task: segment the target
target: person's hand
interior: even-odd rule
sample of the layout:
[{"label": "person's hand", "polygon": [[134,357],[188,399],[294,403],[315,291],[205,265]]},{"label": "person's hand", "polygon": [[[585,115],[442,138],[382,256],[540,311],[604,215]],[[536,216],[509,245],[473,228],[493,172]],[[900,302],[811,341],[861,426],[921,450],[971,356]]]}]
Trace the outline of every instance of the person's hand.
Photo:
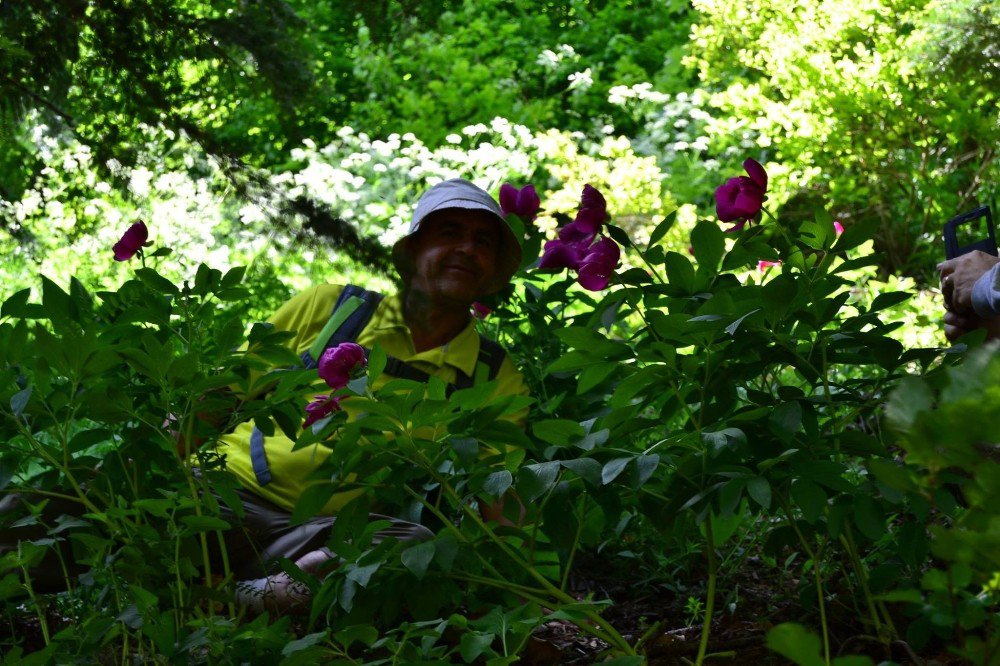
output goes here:
[{"label": "person's hand", "polygon": [[955,313],[964,314],[972,312],[972,305],[971,301],[973,286],[980,277],[1000,261],[998,257],[977,250],[940,263],[937,267],[941,278],[941,287],[946,309]]},{"label": "person's hand", "polygon": [[946,311],[944,318],[944,330],[947,340],[953,341],[977,328],[984,328],[987,332],[987,340],[1000,339],[1000,317],[996,317],[984,319],[970,311],[963,314],[953,311]]}]

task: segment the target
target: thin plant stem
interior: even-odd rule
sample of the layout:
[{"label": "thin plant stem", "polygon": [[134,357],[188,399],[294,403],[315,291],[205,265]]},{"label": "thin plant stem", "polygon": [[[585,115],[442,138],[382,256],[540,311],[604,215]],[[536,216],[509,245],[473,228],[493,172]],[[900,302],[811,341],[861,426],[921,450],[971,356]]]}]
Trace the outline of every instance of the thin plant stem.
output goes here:
[{"label": "thin plant stem", "polygon": [[841,541],[844,546],[850,560],[861,589],[879,640],[885,645],[889,645],[896,636],[895,629],[890,620],[884,628],[879,616],[878,611],[869,587],[867,577],[852,536],[849,529],[845,529],[841,537]]},{"label": "thin plant stem", "polygon": [[[44,642],[47,647],[50,643],[50,633],[46,615],[33,588],[30,574],[26,565],[22,564],[21,566],[24,577],[24,586],[35,609],[36,614],[39,620],[40,629],[42,633]],[[18,543],[18,554],[20,559],[22,555],[20,543]]]},{"label": "thin plant stem", "polygon": [[706,605],[698,653],[695,662],[696,666],[702,665],[706,656],[714,610],[715,590],[717,571],[714,540],[712,525],[711,511],[709,511],[705,522],[706,532],[706,554],[708,562],[708,581]]},{"label": "thin plant stem", "polygon": [[[576,554],[578,549],[583,527],[583,521],[584,507],[581,507],[580,515],[578,519],[578,523],[572,546],[570,550],[560,585],[560,589],[565,592],[567,587],[570,574]],[[584,506],[586,502],[585,494],[583,498]]]},{"label": "thin plant stem", "polygon": [[824,649],[824,662],[825,666],[830,666],[830,656],[829,635],[819,557],[822,549],[815,551],[811,548],[795,521],[790,508],[783,497],[779,495],[778,500],[791,526],[795,532],[803,548],[813,563],[813,570],[817,593],[817,599],[820,617]]}]

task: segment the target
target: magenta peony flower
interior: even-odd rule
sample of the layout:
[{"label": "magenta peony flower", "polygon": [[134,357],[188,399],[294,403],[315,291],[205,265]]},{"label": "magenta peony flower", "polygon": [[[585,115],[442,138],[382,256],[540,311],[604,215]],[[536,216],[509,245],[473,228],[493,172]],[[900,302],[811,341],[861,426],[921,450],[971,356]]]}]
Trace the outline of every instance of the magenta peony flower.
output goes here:
[{"label": "magenta peony flower", "polygon": [[501,208],[505,214],[514,214],[525,220],[533,220],[537,215],[540,205],[540,200],[534,185],[527,185],[520,190],[509,183],[505,183],[499,190],[499,201]]},{"label": "magenta peony flower", "polygon": [[763,273],[767,268],[772,267],[780,267],[782,264],[781,260],[777,261],[760,260],[758,263],[758,270]]},{"label": "magenta peony flower", "polygon": [[148,236],[148,230],[146,226],[142,221],[138,221],[129,227],[118,242],[113,246],[114,258],[115,261],[125,261],[132,258],[141,248],[147,240]]},{"label": "magenta peony flower", "polygon": [[610,238],[602,237],[590,247],[581,262],[578,271],[578,283],[589,291],[599,291],[605,289],[619,261],[621,252],[619,246]]},{"label": "magenta peony flower", "polygon": [[588,290],[597,291],[605,289],[620,258],[620,247],[610,238],[598,236],[601,226],[607,218],[606,201],[599,191],[588,184],[584,188],[580,208],[574,221],[559,229],[557,239],[546,242],[538,267],[544,270],[555,270],[568,269],[577,270],[579,284]]},{"label": "magenta peony flower", "polygon": [[331,395],[319,395],[315,397],[314,401],[308,404],[305,409],[307,415],[302,427],[306,428],[320,420],[341,409],[340,403],[341,397],[335,397]]},{"label": "magenta peony flower", "polygon": [[320,377],[325,380],[330,387],[336,390],[345,387],[357,368],[363,368],[367,365],[367,361],[364,350],[360,345],[352,342],[344,342],[323,352],[318,363],[318,372]]},{"label": "magenta peony flower", "polygon": [[834,220],[833,225],[835,232],[836,236],[840,236],[844,232],[844,228],[842,224],[838,220]]},{"label": "magenta peony flower", "polygon": [[543,253],[537,268],[545,270],[577,269],[579,266],[590,243],[590,239],[586,241],[567,242],[560,238],[545,243]]},{"label": "magenta peony flower", "polygon": [[597,189],[588,184],[584,188],[581,198],[581,204],[573,224],[577,226],[581,231],[596,235],[600,230],[601,225],[608,217],[605,197]]},{"label": "magenta peony flower", "polygon": [[739,231],[759,213],[766,198],[767,180],[767,175],[762,166],[751,157],[744,161],[743,166],[749,175],[729,179],[714,192],[717,205],[717,215],[722,222],[737,222],[726,232]]},{"label": "magenta peony flower", "polygon": [[487,306],[477,301],[476,301],[471,304],[471,312],[472,316],[478,319],[483,320],[491,314],[492,310]]}]

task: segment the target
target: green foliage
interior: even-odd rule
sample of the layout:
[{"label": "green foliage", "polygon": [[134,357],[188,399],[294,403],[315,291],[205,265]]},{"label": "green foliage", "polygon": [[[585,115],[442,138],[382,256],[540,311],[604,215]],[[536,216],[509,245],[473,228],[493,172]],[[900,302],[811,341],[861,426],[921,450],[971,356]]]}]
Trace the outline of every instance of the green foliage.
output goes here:
[{"label": "green foliage", "polygon": [[[568,586],[581,558],[599,553],[609,568],[635,572],[635,585],[675,591],[705,627],[696,662],[706,659],[712,621],[735,606],[748,557],[792,583],[777,593],[804,625],[779,624],[767,645],[795,663],[867,663],[864,657],[834,657],[833,612],[846,607],[883,651],[904,638],[916,650],[941,644],[985,664],[996,654],[997,578],[995,434],[997,363],[986,351],[957,367],[963,349],[938,350],[934,295],[885,270],[918,274],[940,257],[932,236],[944,218],[996,193],[996,2],[742,2],[653,3],[287,2],[48,3],[38,0],[0,7],[0,207],[5,298],[0,316],[0,492],[31,491],[34,508],[18,518],[40,536],[0,559],[0,596],[7,612],[37,615],[46,647],[32,656],[11,643],[10,658],[57,662],[112,658],[230,661],[513,661],[540,623],[562,619],[603,640],[614,663],[637,663],[656,631],[627,639],[600,597],[578,601]],[[300,434],[306,373],[267,373],[293,363],[280,336],[257,324],[293,291],[320,281],[363,282],[386,268],[384,248],[403,231],[421,186],[458,175],[495,190],[502,181],[537,184],[544,208],[530,236],[538,244],[572,214],[585,182],[604,190],[617,225],[608,233],[625,246],[624,263],[606,293],[582,292],[571,279],[525,270],[482,326],[514,352],[535,396],[526,433],[502,420],[528,405],[399,381],[350,388],[367,415],[353,422],[336,417]],[[284,566],[314,593],[307,620],[241,616],[223,565],[209,556],[239,502],[211,442],[247,417],[331,450],[319,483],[295,508],[296,519],[314,516],[331,489],[354,488],[362,495],[341,513],[329,544],[343,564],[322,577]],[[781,215],[728,236],[709,218],[712,191],[748,153],[764,161],[771,177],[768,208]],[[379,512],[422,520],[436,529],[429,542],[374,544],[367,514],[377,498]],[[136,217],[148,221],[152,242],[142,264],[107,265],[110,245]],[[521,527],[487,525],[474,509],[512,490],[527,504]],[[73,589],[50,598],[35,563],[52,552],[61,557]],[[84,508],[50,523],[42,504],[61,499]],[[205,445],[178,458],[176,433]],[[74,624],[50,628],[50,603]],[[761,258],[781,265],[755,271]],[[848,226],[838,239],[833,216]]]},{"label": "green foliage", "polygon": [[998,514],[1000,503],[1000,465],[997,461],[998,439],[991,422],[1000,409],[1000,361],[994,345],[971,354],[966,362],[933,381],[908,378],[894,392],[887,406],[887,415],[906,454],[904,466],[885,465],[874,470],[878,478],[896,491],[921,494],[931,507],[949,516],[950,520],[930,526],[930,550],[940,563],[923,574],[918,586],[888,592],[886,596],[912,602],[918,618],[911,626],[911,633],[917,637],[931,633],[956,642],[956,651],[973,663],[992,663],[998,651],[997,622],[1000,605],[997,571],[1000,566],[1000,520]]},{"label": "green foliage", "polygon": [[701,16],[693,30],[688,60],[715,91],[707,135],[719,147],[733,145],[745,127],[744,137],[775,156],[788,168],[795,190],[786,206],[789,213],[808,216],[818,200],[829,197],[833,213],[846,223],[876,220],[881,228],[876,243],[890,272],[920,273],[941,258],[940,243],[929,243],[947,218],[996,198],[998,180],[996,67],[978,65],[991,48],[980,43],[985,34],[995,33],[1000,20],[997,4],[989,0],[954,3],[923,0],[859,3],[848,0],[821,3],[804,1],[779,6],[764,0],[738,4],[700,0],[694,4]]},{"label": "green foliage", "polygon": [[555,127],[594,133],[606,125],[628,132],[631,118],[607,103],[608,91],[614,85],[629,85],[648,81],[664,68],[676,77],[679,73],[679,56],[690,22],[690,9],[682,2],[547,3],[494,1],[457,3],[439,16],[432,26],[418,21],[395,26],[391,39],[377,39],[370,31],[388,31],[382,16],[365,24],[356,47],[355,74],[368,85],[367,93],[352,111],[348,120],[378,134],[414,132],[434,147],[444,140],[450,128],[488,122],[497,115],[534,129]]}]

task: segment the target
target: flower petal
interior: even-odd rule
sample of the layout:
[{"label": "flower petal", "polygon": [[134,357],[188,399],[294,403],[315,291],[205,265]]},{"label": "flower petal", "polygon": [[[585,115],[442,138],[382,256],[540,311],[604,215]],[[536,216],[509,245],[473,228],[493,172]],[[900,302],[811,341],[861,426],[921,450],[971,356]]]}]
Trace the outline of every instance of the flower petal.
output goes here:
[{"label": "flower petal", "polygon": [[302,427],[304,428],[308,427],[332,413],[341,409],[340,401],[341,397],[318,395],[315,399],[306,406],[305,410],[307,415]]},{"label": "flower petal", "polygon": [[344,342],[323,352],[318,363],[318,374],[331,388],[338,389],[346,386],[356,368],[364,368],[367,364],[364,348],[354,342]]},{"label": "flower petal", "polygon": [[501,208],[506,215],[515,211],[517,204],[519,193],[518,189],[509,183],[505,183],[500,187],[499,194],[499,203]]},{"label": "flower petal", "polygon": [[752,158],[748,158],[744,161],[743,166],[752,181],[762,190],[762,194],[767,191],[768,177],[762,165]]},{"label": "flower petal", "polygon": [[584,249],[577,244],[571,243],[566,243],[558,239],[546,242],[542,256],[539,262],[538,268],[546,270],[558,270],[566,268],[577,269],[583,256]]},{"label": "flower petal", "polygon": [[540,199],[534,186],[530,184],[521,189],[517,196],[516,213],[521,217],[527,220],[533,219],[537,214],[540,207]]},{"label": "flower petal", "polygon": [[613,273],[618,264],[621,252],[619,247],[612,239],[603,237],[591,247],[578,270],[578,283],[586,289],[593,291],[599,291],[606,288]]}]

